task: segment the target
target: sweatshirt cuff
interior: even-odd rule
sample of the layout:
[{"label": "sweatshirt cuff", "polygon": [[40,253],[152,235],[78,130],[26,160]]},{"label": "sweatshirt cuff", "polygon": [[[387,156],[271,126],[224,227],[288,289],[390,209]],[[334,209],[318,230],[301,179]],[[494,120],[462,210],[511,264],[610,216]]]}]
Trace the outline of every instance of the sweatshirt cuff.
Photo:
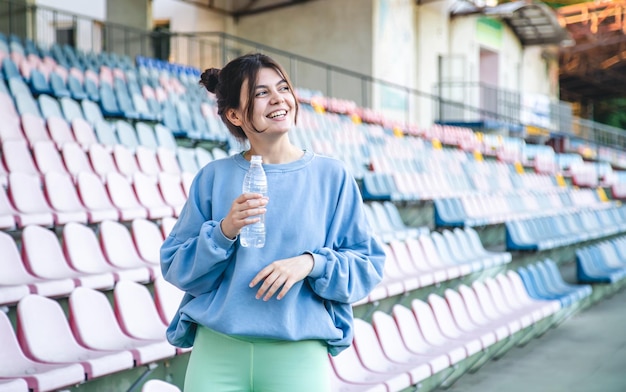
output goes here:
[{"label": "sweatshirt cuff", "polygon": [[236,236],[233,240],[225,236],[221,229],[221,221],[216,225],[214,226],[213,231],[212,238],[216,245],[223,248],[223,249],[227,249],[231,247],[237,240],[238,236]]},{"label": "sweatshirt cuff", "polygon": [[313,256],[314,261],[314,265],[313,268],[309,274],[308,277],[313,278],[318,278],[322,276],[324,271],[326,262],[326,258],[324,256],[312,253],[308,251],[303,253],[308,254],[309,254]]}]

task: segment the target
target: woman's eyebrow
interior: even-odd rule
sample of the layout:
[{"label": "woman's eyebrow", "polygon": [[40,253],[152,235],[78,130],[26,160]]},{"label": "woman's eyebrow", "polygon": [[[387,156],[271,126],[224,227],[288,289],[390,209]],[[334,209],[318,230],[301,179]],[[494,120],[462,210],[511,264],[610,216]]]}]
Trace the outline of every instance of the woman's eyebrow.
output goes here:
[{"label": "woman's eyebrow", "polygon": [[[266,89],[269,87],[266,85],[256,85],[255,88],[255,90],[260,89]],[[277,86],[281,84],[286,83],[286,80],[284,79],[282,79],[276,83],[276,87]]]}]

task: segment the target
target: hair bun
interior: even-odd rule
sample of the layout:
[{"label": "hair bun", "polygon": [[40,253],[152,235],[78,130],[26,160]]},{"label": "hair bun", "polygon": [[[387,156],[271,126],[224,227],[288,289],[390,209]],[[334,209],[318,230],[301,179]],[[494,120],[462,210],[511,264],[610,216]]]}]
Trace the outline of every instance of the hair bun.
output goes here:
[{"label": "hair bun", "polygon": [[199,83],[205,87],[210,93],[215,93],[217,85],[219,81],[219,77],[220,69],[215,68],[206,69],[201,75]]}]

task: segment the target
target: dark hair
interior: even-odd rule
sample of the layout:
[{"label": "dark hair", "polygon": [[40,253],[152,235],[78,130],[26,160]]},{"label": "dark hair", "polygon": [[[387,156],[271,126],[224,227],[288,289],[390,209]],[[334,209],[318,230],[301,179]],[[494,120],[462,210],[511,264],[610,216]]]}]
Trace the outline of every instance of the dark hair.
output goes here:
[{"label": "dark hair", "polygon": [[245,142],[247,137],[241,127],[233,125],[226,117],[227,109],[239,109],[241,90],[244,81],[248,80],[248,101],[244,110],[246,122],[251,118],[254,107],[254,84],[261,68],[270,68],[275,70],[286,82],[294,98],[295,104],[295,119],[298,114],[298,104],[292,84],[287,74],[281,65],[267,55],[256,53],[241,56],[231,61],[221,69],[214,68],[206,69],[201,75],[199,83],[209,91],[215,94],[217,99],[218,113],[232,135],[241,142]]}]

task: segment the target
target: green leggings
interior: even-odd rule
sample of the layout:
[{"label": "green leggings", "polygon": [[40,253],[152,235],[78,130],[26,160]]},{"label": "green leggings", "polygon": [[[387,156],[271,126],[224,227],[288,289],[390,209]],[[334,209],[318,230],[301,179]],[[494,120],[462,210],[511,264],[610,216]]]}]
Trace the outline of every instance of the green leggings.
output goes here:
[{"label": "green leggings", "polygon": [[200,326],[197,331],[193,349],[189,361],[185,379],[184,392],[330,392],[329,364],[326,347],[323,342],[314,340],[292,342],[263,339],[247,339],[234,338]]}]

